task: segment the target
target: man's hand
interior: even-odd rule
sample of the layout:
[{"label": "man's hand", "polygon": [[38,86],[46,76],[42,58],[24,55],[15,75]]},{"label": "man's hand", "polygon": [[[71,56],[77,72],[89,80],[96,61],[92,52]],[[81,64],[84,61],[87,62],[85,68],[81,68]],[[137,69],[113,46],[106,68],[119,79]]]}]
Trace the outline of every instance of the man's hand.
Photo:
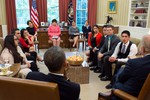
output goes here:
[{"label": "man's hand", "polygon": [[109,61],[112,62],[116,62],[118,60],[114,57],[109,57]]},{"label": "man's hand", "polygon": [[101,59],[103,56],[103,54],[101,53],[98,54],[98,59]]}]

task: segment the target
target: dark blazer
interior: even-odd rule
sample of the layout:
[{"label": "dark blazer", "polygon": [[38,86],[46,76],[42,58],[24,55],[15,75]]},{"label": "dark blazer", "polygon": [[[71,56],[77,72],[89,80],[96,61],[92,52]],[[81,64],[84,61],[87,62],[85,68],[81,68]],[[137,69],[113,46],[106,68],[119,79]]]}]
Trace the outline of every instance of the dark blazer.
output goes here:
[{"label": "dark blazer", "polygon": [[103,34],[102,39],[99,46],[97,48],[100,50],[103,45],[105,41],[105,37],[106,38]]},{"label": "dark blazer", "polygon": [[62,76],[51,74],[46,75],[42,73],[38,72],[30,72],[27,76],[26,78],[29,79],[38,80],[40,81],[53,82],[58,84],[60,95],[60,100],[78,100],[80,92],[80,85],[66,80],[66,78]]},{"label": "dark blazer", "polygon": [[82,31],[83,33],[87,33],[91,32],[91,26],[88,26],[88,29],[86,26],[82,26]]},{"label": "dark blazer", "polygon": [[104,54],[104,56],[111,56],[113,53],[115,49],[115,48],[120,41],[120,40],[117,36],[113,34],[111,38],[110,44],[110,48],[108,52],[108,37],[105,38],[105,41],[101,49],[100,48],[100,52]]},{"label": "dark blazer", "polygon": [[114,88],[120,89],[129,93],[130,94],[135,95],[133,96],[138,96],[139,93],[147,77],[150,72],[150,55],[148,55],[142,58],[133,59],[129,60],[128,61],[122,73],[120,74],[118,78],[118,82],[114,85]]},{"label": "dark blazer", "polygon": [[84,33],[87,39],[88,37],[88,33],[91,32],[91,26],[89,26],[87,27],[83,25],[82,28],[83,35]]}]

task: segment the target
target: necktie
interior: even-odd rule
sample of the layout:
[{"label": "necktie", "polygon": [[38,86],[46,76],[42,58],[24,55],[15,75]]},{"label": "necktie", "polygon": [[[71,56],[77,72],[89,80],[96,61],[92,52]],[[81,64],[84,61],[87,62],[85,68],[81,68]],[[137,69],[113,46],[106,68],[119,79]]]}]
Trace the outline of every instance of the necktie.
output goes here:
[{"label": "necktie", "polygon": [[110,47],[110,37],[108,37],[108,50],[106,51],[109,51]]},{"label": "necktie", "polygon": [[125,44],[122,46],[121,53],[125,53]]}]

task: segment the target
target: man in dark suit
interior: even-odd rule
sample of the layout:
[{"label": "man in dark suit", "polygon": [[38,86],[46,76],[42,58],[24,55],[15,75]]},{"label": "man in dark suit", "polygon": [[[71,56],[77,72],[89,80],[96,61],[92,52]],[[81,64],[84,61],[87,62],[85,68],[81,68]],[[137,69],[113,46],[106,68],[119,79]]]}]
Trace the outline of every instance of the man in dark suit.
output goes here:
[{"label": "man in dark suit", "polygon": [[55,46],[54,46],[50,48],[49,48],[44,55],[44,60],[45,64],[49,70],[51,72],[47,75],[43,74],[44,73],[36,72],[30,72],[27,76],[26,78],[29,79],[38,80],[40,81],[53,82],[58,84],[60,95],[60,100],[78,100],[80,92],[80,85],[72,82],[68,81],[65,75],[66,71],[68,68],[68,63],[67,63],[64,51],[59,47]]},{"label": "man in dark suit", "polygon": [[112,75],[111,75],[103,70],[103,68],[111,55],[112,55],[115,49],[115,48],[120,41],[120,40],[116,35],[115,36],[113,32],[114,32],[113,28],[115,28],[111,25],[108,25],[107,28],[107,35],[108,35],[105,40],[105,42],[101,49],[100,50],[100,51],[98,55],[98,59],[102,60],[100,61],[102,65],[101,68],[102,66],[102,74],[100,76],[102,81],[112,80],[111,79]]},{"label": "man in dark suit", "polygon": [[[117,75],[117,79],[113,87],[113,88],[118,89],[119,89],[128,93],[135,96],[138,96],[141,89],[147,77],[150,72],[150,35],[145,35],[142,39],[142,44],[141,48],[142,54],[145,56],[141,58],[132,59],[128,60],[124,69],[122,72],[120,70]],[[112,99],[113,100],[121,100],[117,97],[113,96]],[[106,95],[105,96],[106,98]]]}]

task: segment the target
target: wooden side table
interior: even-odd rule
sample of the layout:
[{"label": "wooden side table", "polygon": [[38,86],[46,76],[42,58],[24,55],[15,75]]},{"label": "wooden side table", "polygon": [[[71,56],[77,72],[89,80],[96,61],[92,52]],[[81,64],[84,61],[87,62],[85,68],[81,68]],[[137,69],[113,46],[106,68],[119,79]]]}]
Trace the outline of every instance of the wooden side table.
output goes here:
[{"label": "wooden side table", "polygon": [[21,67],[20,63],[16,63],[14,64],[10,67],[10,71],[14,72],[13,73],[7,76],[12,77],[16,77],[17,76],[19,71],[20,71]]},{"label": "wooden side table", "polygon": [[75,82],[81,84],[85,84],[89,83],[89,67],[75,66],[70,66],[69,70],[67,72],[67,77],[73,82]]}]

